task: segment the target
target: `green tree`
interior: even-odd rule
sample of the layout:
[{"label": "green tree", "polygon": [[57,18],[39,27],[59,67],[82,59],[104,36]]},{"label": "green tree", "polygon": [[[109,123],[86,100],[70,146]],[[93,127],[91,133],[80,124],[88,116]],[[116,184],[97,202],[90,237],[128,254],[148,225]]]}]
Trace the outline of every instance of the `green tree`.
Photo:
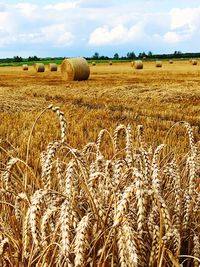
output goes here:
[{"label": "green tree", "polygon": [[153,54],[150,50],[148,53],[148,57],[152,57],[153,55]]},{"label": "green tree", "polygon": [[119,54],[117,53],[115,53],[113,58],[117,60],[119,59]]},{"label": "green tree", "polygon": [[13,59],[14,62],[22,62],[23,61],[22,57],[16,56],[14,56]]},{"label": "green tree", "polygon": [[99,57],[99,53],[97,52],[96,51],[92,57],[94,59],[98,59]]},{"label": "green tree", "polygon": [[128,60],[129,59],[133,59],[137,57],[136,56],[134,52],[128,52],[127,55]]}]

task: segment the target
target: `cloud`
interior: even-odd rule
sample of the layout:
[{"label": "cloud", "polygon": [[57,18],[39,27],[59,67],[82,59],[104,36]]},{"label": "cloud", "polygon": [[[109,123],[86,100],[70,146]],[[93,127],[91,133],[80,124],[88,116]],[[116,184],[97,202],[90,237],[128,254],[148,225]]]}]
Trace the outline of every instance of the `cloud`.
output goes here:
[{"label": "cloud", "polygon": [[[200,8],[193,3],[192,9],[189,0],[184,0],[180,3],[176,3],[177,8],[173,8],[175,2],[171,1],[163,1],[166,3],[161,3],[155,0],[128,0],[125,2],[118,0],[103,1],[95,0],[47,0],[41,1],[37,0],[13,1],[9,0],[5,3],[0,3],[0,58],[3,51],[18,51],[20,56],[25,46],[27,55],[29,51],[34,51],[34,54],[49,56],[50,50],[53,57],[55,50],[57,55],[62,56],[62,51],[80,55],[87,56],[91,55],[91,51],[98,48],[98,52],[107,55],[113,55],[113,48],[123,54],[133,50],[137,53],[142,51],[165,52],[170,52],[170,48],[174,45],[179,45],[181,49],[192,50],[200,40]],[[193,40],[195,40],[195,46],[191,46]]]},{"label": "cloud", "polygon": [[92,45],[98,46],[103,45],[108,45],[125,43],[130,41],[139,40],[143,35],[143,27],[141,23],[136,24],[132,26],[133,27],[128,28],[122,25],[118,25],[110,30],[108,26],[100,27],[96,28],[90,35],[89,40],[89,44]]},{"label": "cloud", "polygon": [[200,8],[198,7],[196,8],[182,8],[184,9],[178,8],[173,8],[169,13],[171,21],[169,26],[170,30],[166,33],[165,33],[163,37],[165,42],[170,43],[181,43],[187,40],[192,39],[197,33],[198,35],[200,24],[199,20],[200,14]]},{"label": "cloud", "polygon": [[182,40],[182,36],[175,32],[169,31],[171,32],[167,32],[164,36],[164,41],[170,43],[177,43],[181,41]]},{"label": "cloud", "polygon": [[56,24],[46,27],[42,28],[41,31],[43,39],[42,41],[46,40],[51,46],[51,44],[55,47],[66,47],[72,44],[73,40],[74,40],[74,36],[71,32],[67,31],[66,26],[63,24]]},{"label": "cloud", "polygon": [[79,1],[69,1],[71,2],[66,1],[65,2],[61,2],[53,5],[47,5],[43,8],[46,9],[50,9],[56,11],[63,11],[69,9],[77,8],[79,3]]},{"label": "cloud", "polygon": [[39,11],[38,10],[38,6],[30,3],[20,3],[15,6],[16,11],[18,11],[25,17],[30,17],[35,19]]},{"label": "cloud", "polygon": [[186,29],[191,33],[198,29],[198,28],[200,24],[199,20],[200,14],[200,8],[186,8],[182,9],[178,8],[173,8],[170,13],[171,19],[171,27],[170,25],[171,30],[182,29]]}]

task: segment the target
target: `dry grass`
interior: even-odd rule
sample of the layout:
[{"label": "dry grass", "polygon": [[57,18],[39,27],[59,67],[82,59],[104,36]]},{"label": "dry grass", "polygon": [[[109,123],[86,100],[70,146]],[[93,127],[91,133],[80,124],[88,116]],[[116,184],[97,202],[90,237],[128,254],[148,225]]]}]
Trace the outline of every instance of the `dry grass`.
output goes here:
[{"label": "dry grass", "polygon": [[34,65],[36,72],[44,72],[45,70],[45,65],[42,63],[35,63]]},{"label": "dry grass", "polygon": [[156,61],[155,64],[156,67],[162,67],[162,61]]},{"label": "dry grass", "polygon": [[143,69],[143,62],[140,60],[136,60],[134,63],[135,70],[136,69]]},{"label": "dry grass", "polygon": [[61,68],[62,78],[67,81],[79,81],[86,80],[89,78],[90,74],[90,69],[86,59],[82,58],[69,58],[62,61]]}]

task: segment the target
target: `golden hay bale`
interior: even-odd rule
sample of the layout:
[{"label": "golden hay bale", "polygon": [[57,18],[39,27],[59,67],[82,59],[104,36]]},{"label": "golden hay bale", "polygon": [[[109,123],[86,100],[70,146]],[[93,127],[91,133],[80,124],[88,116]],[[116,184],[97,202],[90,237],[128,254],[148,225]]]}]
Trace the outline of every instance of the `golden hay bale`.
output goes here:
[{"label": "golden hay bale", "polygon": [[22,66],[22,70],[25,70],[23,71],[28,70],[28,65],[27,64],[23,64]]},{"label": "golden hay bale", "polygon": [[57,64],[55,63],[49,63],[48,66],[49,70],[52,71],[57,71],[58,67],[57,69]]},{"label": "golden hay bale", "polygon": [[109,65],[112,65],[113,64],[112,61],[109,61]]},{"label": "golden hay bale", "polygon": [[37,73],[38,72],[44,72],[45,71],[45,67],[43,63],[36,63],[35,62],[34,67]]},{"label": "golden hay bale", "polygon": [[92,62],[92,65],[95,66],[96,64],[96,62]]},{"label": "golden hay bale", "polygon": [[140,60],[136,60],[134,63],[135,70],[136,69],[143,69],[143,62]]},{"label": "golden hay bale", "polygon": [[70,58],[68,59],[64,59],[61,65],[61,70],[62,78],[65,80],[71,80],[69,81],[77,80],[79,81],[88,79],[90,74],[90,69],[86,59],[82,58]]},{"label": "golden hay bale", "polygon": [[162,61],[156,61],[155,66],[158,67],[162,67]]},{"label": "golden hay bale", "polygon": [[169,63],[172,64],[174,63],[173,60],[169,60]]},{"label": "golden hay bale", "polygon": [[197,65],[197,63],[198,63],[196,59],[194,59],[191,61],[192,65]]}]

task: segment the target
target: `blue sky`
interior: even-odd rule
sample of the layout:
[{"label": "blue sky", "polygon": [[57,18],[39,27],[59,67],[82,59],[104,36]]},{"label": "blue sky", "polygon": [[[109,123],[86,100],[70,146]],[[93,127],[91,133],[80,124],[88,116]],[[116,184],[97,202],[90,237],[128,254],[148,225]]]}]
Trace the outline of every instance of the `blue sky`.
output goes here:
[{"label": "blue sky", "polygon": [[110,0],[105,1],[95,0],[48,0],[22,1],[8,0],[6,1],[0,1],[0,58],[5,57],[20,56],[24,57],[36,55],[41,57],[74,56],[92,56],[96,51],[101,55],[113,56],[116,51],[120,55],[126,55],[127,52],[134,51],[135,53],[152,51],[154,53],[170,53],[176,50],[184,52],[200,52],[200,1],[198,0],[132,0]]}]

